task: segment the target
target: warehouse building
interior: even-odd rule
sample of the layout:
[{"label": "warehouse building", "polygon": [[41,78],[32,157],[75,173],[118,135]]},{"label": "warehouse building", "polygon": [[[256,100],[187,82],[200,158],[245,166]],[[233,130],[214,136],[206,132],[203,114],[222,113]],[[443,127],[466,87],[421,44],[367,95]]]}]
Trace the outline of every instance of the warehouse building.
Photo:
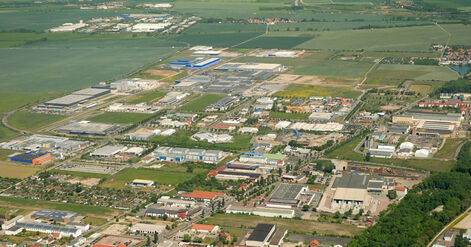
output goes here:
[{"label": "warehouse building", "polygon": [[289,184],[283,183],[278,185],[270,197],[266,204],[268,208],[269,207],[286,208],[296,207],[300,206],[301,201],[299,199],[300,195],[304,192],[308,191],[308,187],[303,185]]},{"label": "warehouse building", "polygon": [[193,149],[183,148],[163,147],[159,147],[154,151],[152,155],[153,155],[154,159],[166,162],[174,162],[178,163],[185,162],[196,162],[213,163],[217,163],[223,158],[224,154],[222,151],[216,150]]},{"label": "warehouse building", "polygon": [[153,206],[146,209],[145,214],[146,216],[155,217],[162,217],[166,215],[167,217],[172,218],[184,218],[186,217],[188,213],[188,209],[183,207],[170,207],[172,208],[166,207],[159,207]]},{"label": "warehouse building", "polygon": [[211,143],[227,143],[232,142],[233,138],[231,135],[225,134],[215,134],[207,132],[205,133],[197,133],[192,136],[192,139],[199,141],[205,141]]},{"label": "warehouse building", "polygon": [[447,136],[451,135],[455,131],[456,125],[455,123],[448,122],[426,121],[421,121],[417,126],[415,130],[415,132],[419,135],[436,135]]},{"label": "warehouse building", "polygon": [[144,32],[154,32],[162,30],[171,25],[173,24],[169,23],[137,23],[131,28],[131,32],[137,33]]},{"label": "warehouse building", "polygon": [[69,134],[74,135],[82,135],[101,136],[105,136],[111,133],[116,133],[122,130],[120,125],[115,124],[93,123],[86,121],[82,121],[78,122],[74,122],[59,128],[57,132]]},{"label": "warehouse building", "polygon": [[267,217],[275,217],[290,218],[294,218],[295,216],[295,211],[291,209],[276,208],[260,207],[249,207],[239,206],[229,205],[225,211],[227,213],[242,214],[246,214]]},{"label": "warehouse building", "polygon": [[410,129],[410,126],[408,125],[393,124],[388,128],[388,132],[390,133],[397,134],[405,134],[409,133]]},{"label": "warehouse building", "polygon": [[239,160],[242,162],[252,163],[259,164],[264,164],[282,166],[284,165],[284,160],[287,156],[282,154],[257,153],[247,152],[242,155],[241,155]]},{"label": "warehouse building", "polygon": [[283,65],[279,64],[261,63],[227,63],[222,65],[215,68],[215,70],[228,71],[257,71],[276,72],[281,72],[283,69]]},{"label": "warehouse building", "polygon": [[365,203],[369,203],[370,197],[367,192],[381,193],[381,192],[389,190],[394,189],[395,184],[393,179],[379,176],[347,174],[343,174],[341,177],[337,177],[332,185],[332,189],[335,190],[332,202],[335,203],[333,206],[339,206],[354,207],[354,205],[362,207]]},{"label": "warehouse building", "polygon": [[125,19],[165,19],[171,16],[170,14],[123,14],[118,17]]},{"label": "warehouse building", "polygon": [[403,124],[412,125],[419,122],[424,121],[440,122],[447,123],[452,123],[458,126],[461,124],[462,118],[461,114],[457,113],[434,113],[414,112],[409,112],[403,115],[393,116],[392,122],[396,124]]},{"label": "warehouse building", "polygon": [[208,84],[214,80],[215,79],[211,76],[207,75],[191,75],[191,76],[184,78],[185,79],[175,81],[176,85],[172,87],[176,90],[188,90],[193,88],[202,86]]},{"label": "warehouse building", "polygon": [[43,221],[58,222],[62,222],[67,223],[73,221],[73,220],[77,215],[77,213],[73,212],[62,211],[48,210],[39,210],[31,215],[32,220],[33,219],[37,219]]},{"label": "warehouse building", "polygon": [[43,135],[36,134],[29,136],[22,136],[6,142],[0,143],[0,148],[4,149],[37,152],[64,153],[74,152],[79,150],[89,145],[89,141],[85,141],[71,140],[66,137]]},{"label": "warehouse building", "polygon": [[199,69],[201,69],[206,68],[220,62],[220,58],[200,57],[193,60],[179,60],[175,62],[170,63],[170,66],[174,68]]},{"label": "warehouse building", "polygon": [[205,88],[206,93],[207,92],[217,93],[234,94],[240,94],[242,93],[248,89],[253,85],[252,81],[246,78],[235,76],[225,76],[219,78],[214,82],[210,85]]},{"label": "warehouse building", "polygon": [[120,153],[125,151],[127,148],[126,146],[118,145],[106,145],[106,146],[99,148],[92,152],[90,154],[91,157],[105,158],[109,158],[114,156]]},{"label": "warehouse building", "polygon": [[225,195],[224,193],[220,192],[201,191],[195,190],[194,192],[181,194],[181,197],[185,199],[196,200],[200,200],[206,202],[211,202],[224,197]]},{"label": "warehouse building", "polygon": [[370,152],[371,157],[386,158],[392,158],[392,157],[395,152],[395,147],[393,146],[382,145],[378,145],[378,147],[376,148],[372,148],[368,149],[369,154]]},{"label": "warehouse building", "polygon": [[134,186],[139,187],[150,187],[154,185],[154,181],[150,180],[136,179],[134,179],[131,184]]},{"label": "warehouse building", "polygon": [[157,131],[144,128],[140,128],[134,132],[126,134],[125,137],[126,139],[140,141],[147,141],[151,139],[153,137],[160,133],[160,130],[157,129]]},{"label": "warehouse building", "polygon": [[178,92],[168,92],[165,97],[164,97],[158,101],[161,104],[172,104],[180,101],[189,95],[188,93]]},{"label": "warehouse building", "polygon": [[271,224],[258,224],[250,235],[246,240],[246,246],[261,247],[280,247],[283,243],[283,238],[287,235],[287,230],[276,229],[275,225]]},{"label": "warehouse building", "polygon": [[328,121],[332,118],[333,114],[329,112],[313,112],[308,118],[309,120],[316,121]]},{"label": "warehouse building", "polygon": [[227,110],[239,102],[239,97],[233,96],[227,96],[223,98],[222,98],[208,106],[207,106],[205,110],[208,111],[225,111]]},{"label": "warehouse building", "polygon": [[110,89],[94,88],[87,88],[77,91],[76,91],[68,95],[48,101],[44,103],[45,105],[54,106],[68,107],[99,97],[110,93],[111,91]]},{"label": "warehouse building", "polygon": [[81,235],[83,231],[79,228],[72,226],[66,226],[54,225],[42,223],[17,222],[16,227],[18,227],[22,228],[27,231],[38,232],[50,234],[55,233],[59,233],[61,237],[62,236],[73,237],[77,237]]},{"label": "warehouse building", "polygon": [[185,207],[189,208],[195,206],[195,202],[193,201],[184,200],[176,198],[171,198],[168,196],[162,196],[157,200],[157,204],[168,207]]},{"label": "warehouse building", "polygon": [[40,165],[53,161],[53,156],[49,153],[39,153],[28,152],[21,154],[17,154],[10,157],[8,158],[12,161],[17,162],[29,163],[35,165]]}]

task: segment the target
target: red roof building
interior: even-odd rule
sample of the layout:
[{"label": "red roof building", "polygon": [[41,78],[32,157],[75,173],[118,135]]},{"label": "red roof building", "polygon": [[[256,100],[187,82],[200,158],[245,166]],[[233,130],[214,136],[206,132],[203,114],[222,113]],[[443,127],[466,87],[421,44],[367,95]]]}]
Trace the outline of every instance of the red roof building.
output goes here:
[{"label": "red roof building", "polygon": [[208,233],[214,233],[218,231],[219,229],[219,227],[215,225],[198,224],[194,224],[192,227],[192,231]]},{"label": "red roof building", "polygon": [[217,197],[222,197],[226,194],[219,192],[200,191],[193,191],[193,192],[186,194],[184,194],[180,195],[184,198],[185,198],[196,200],[214,201]]}]

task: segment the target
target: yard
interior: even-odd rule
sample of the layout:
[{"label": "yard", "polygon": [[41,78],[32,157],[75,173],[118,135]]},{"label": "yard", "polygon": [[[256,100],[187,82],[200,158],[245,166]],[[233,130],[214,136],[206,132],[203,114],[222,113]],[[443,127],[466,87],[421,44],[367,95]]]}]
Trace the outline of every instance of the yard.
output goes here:
[{"label": "yard", "polygon": [[276,93],[275,96],[281,97],[306,98],[313,96],[322,97],[335,97],[354,98],[358,97],[361,93],[360,91],[355,91],[350,89],[344,88],[336,88],[321,86],[310,85],[300,84],[291,84],[283,90]]},{"label": "yard", "polygon": [[204,224],[211,224],[229,227],[254,228],[258,223],[275,224],[279,228],[285,229],[290,232],[305,233],[309,234],[315,231],[320,234],[327,234],[347,236],[353,236],[358,234],[363,230],[352,225],[329,223],[323,223],[314,221],[294,219],[278,218],[265,217],[239,214],[217,214],[203,221]]},{"label": "yard", "polygon": [[433,156],[434,158],[453,159],[455,158],[456,151],[457,149],[460,145],[462,143],[466,140],[462,138],[455,139],[451,138],[447,138],[445,143],[443,147]]},{"label": "yard", "polygon": [[137,169],[133,168],[126,168],[115,174],[102,183],[100,186],[110,188],[116,188],[121,189],[126,188],[126,184],[133,181],[135,179],[142,179],[151,180],[160,185],[170,185],[175,186],[194,177],[197,174],[206,172],[207,170],[198,168],[194,169],[193,173],[188,173],[179,169],[172,169],[162,168],[158,169],[140,168]]}]

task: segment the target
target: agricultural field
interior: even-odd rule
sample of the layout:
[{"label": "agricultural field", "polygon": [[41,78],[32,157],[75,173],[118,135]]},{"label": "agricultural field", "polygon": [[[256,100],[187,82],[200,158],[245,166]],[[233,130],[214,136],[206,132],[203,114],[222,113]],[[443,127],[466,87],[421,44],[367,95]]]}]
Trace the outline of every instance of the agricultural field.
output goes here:
[{"label": "agricultural field", "polygon": [[189,180],[197,174],[207,171],[203,169],[196,169],[191,173],[187,173],[180,170],[156,169],[140,168],[136,169],[132,168],[126,168],[115,174],[105,181],[99,186],[110,188],[117,188],[121,189],[126,188],[126,183],[132,182],[135,179],[143,179],[155,181],[156,184],[163,185],[170,185],[175,186],[182,182]]},{"label": "agricultural field", "polygon": [[249,135],[233,135],[233,143],[226,143],[212,144],[207,142],[199,141],[194,141],[189,138],[197,131],[180,130],[174,134],[170,136],[157,136],[151,139],[152,142],[157,143],[162,146],[169,146],[189,148],[214,149],[230,152],[235,152],[243,150],[247,150],[250,146],[250,142],[252,137]]},{"label": "agricultural field", "polygon": [[[459,75],[454,71],[446,67],[437,66],[417,65],[395,64],[381,64],[375,71],[371,72],[368,76],[372,81],[391,80],[404,80],[427,81],[449,81],[458,79]],[[366,82],[369,84],[373,84],[374,83]]]},{"label": "agricultural field", "polygon": [[77,212],[80,215],[91,215],[99,217],[108,217],[113,216],[118,214],[119,210],[109,208],[78,204],[46,201],[29,199],[20,198],[4,197],[0,197],[0,207],[5,206],[3,205],[18,207],[16,208],[22,209],[33,210],[46,209]]},{"label": "agricultural field", "polygon": [[144,66],[174,53],[179,49],[178,44],[172,42],[153,39],[124,39],[122,40],[92,40],[48,41],[20,47],[13,49],[0,49],[0,87],[3,93],[29,93],[55,91],[66,91],[78,89],[95,84],[101,81],[108,81],[120,78],[135,71]]},{"label": "agricultural field", "polygon": [[433,157],[435,158],[454,159],[455,157],[456,151],[459,146],[466,140],[461,138],[457,139],[447,138],[445,143],[441,149],[436,153],[435,153]]},{"label": "agricultural field", "polygon": [[244,32],[238,33],[235,32],[231,33],[201,33],[203,34],[195,33],[184,33],[171,40],[175,41],[182,42],[191,46],[202,45],[207,45],[217,47],[228,47],[235,46],[247,40],[258,36],[264,33],[262,32]]},{"label": "agricultural field", "polygon": [[1,174],[0,172],[0,177],[17,178],[26,178],[33,175],[37,172],[41,170],[41,168],[39,167],[28,166],[18,165],[14,165],[0,164]]},{"label": "agricultural field", "polygon": [[279,36],[281,37],[269,36],[262,36],[257,38],[237,46],[235,47],[240,48],[253,48],[274,49],[274,48],[281,49],[290,49],[310,39],[310,37],[285,37]]},{"label": "agricultural field", "polygon": [[107,123],[112,124],[114,123],[119,124],[136,124],[146,120],[152,117],[152,114],[137,113],[117,112],[105,112],[105,113],[86,119],[93,122]]},{"label": "agricultural field", "polygon": [[[17,93],[5,93],[2,89],[2,93],[0,93],[0,112],[8,112],[25,105],[34,103],[38,103],[46,100],[55,96],[57,96],[60,94],[47,92],[41,93],[33,93],[29,94]],[[1,88],[1,82],[0,85]]]},{"label": "agricultural field", "polygon": [[321,86],[310,85],[298,84],[291,84],[283,90],[276,93],[275,92],[275,96],[281,97],[296,98],[307,98],[312,96],[325,97],[329,97],[327,96],[334,97],[355,98],[359,96],[361,92],[348,89],[344,88],[336,88]]},{"label": "agricultural field", "polygon": [[126,99],[125,102],[125,103],[134,104],[144,103],[149,104],[152,102],[165,96],[166,92],[158,91],[149,91],[151,92],[147,92],[139,94],[134,95],[131,97]]},{"label": "agricultural field", "polygon": [[320,234],[330,234],[348,236],[353,236],[360,233],[363,230],[352,225],[331,223],[325,223],[308,220],[264,217],[258,216],[238,214],[217,214],[203,221],[204,224],[211,224],[228,227],[245,228],[245,227],[254,228],[258,223],[275,224],[278,228],[286,229],[290,232],[305,233],[309,234],[315,231]]},{"label": "agricultural field", "polygon": [[339,50],[355,50],[378,51],[406,51],[404,52],[417,51],[422,52],[429,51],[429,45],[435,43],[444,44],[449,36],[437,26],[419,26],[417,27],[408,27],[396,28],[378,29],[356,30],[321,32],[312,32],[313,38],[297,46],[297,48],[304,49]]},{"label": "agricultural field", "polygon": [[225,97],[225,95],[219,94],[206,94],[184,105],[180,108],[181,111],[188,112],[200,112],[205,110],[205,108],[218,100],[224,97]]},{"label": "agricultural field", "polygon": [[33,113],[25,111],[18,111],[8,117],[8,123],[13,126],[20,129],[25,130],[34,130],[48,125],[66,118],[66,116],[62,115],[45,114],[39,113]]},{"label": "agricultural field", "polygon": [[446,30],[451,33],[451,36],[450,45],[469,45],[471,42],[471,38],[469,34],[470,32],[471,34],[471,28],[469,25],[457,24],[443,24],[442,27]]}]

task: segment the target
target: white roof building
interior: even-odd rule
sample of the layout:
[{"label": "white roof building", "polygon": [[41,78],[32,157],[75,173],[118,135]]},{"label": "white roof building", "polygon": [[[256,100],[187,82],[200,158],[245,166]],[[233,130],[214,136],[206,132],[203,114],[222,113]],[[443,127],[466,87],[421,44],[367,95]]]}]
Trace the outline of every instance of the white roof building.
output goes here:
[{"label": "white roof building", "polygon": [[138,224],[134,224],[130,229],[131,232],[134,233],[144,233],[151,234],[156,233],[156,232],[160,234],[165,230],[166,226],[165,224],[152,224],[140,223],[136,223]]}]

